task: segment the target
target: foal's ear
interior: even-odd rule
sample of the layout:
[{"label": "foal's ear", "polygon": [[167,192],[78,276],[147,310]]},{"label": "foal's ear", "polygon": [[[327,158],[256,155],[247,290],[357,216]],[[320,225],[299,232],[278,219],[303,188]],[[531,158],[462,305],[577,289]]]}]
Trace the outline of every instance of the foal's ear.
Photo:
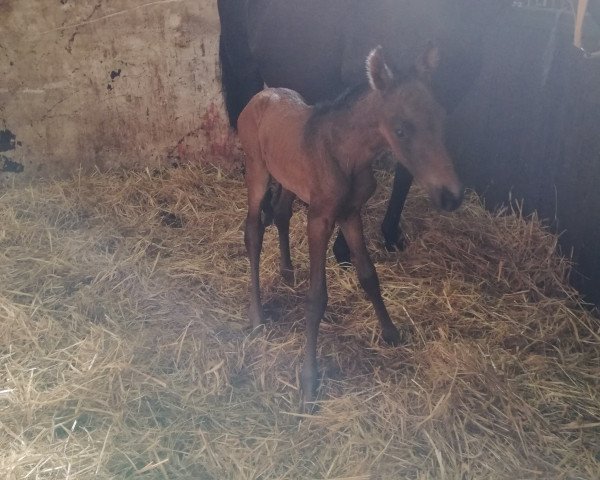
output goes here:
[{"label": "foal's ear", "polygon": [[415,67],[420,78],[427,80],[431,80],[432,75],[438,67],[440,61],[440,57],[439,48],[433,44],[429,44],[426,49],[424,53],[417,59]]},{"label": "foal's ear", "polygon": [[392,72],[385,62],[381,46],[378,46],[371,51],[367,57],[366,63],[367,75],[370,85],[373,90],[383,91],[391,87],[394,82],[394,77]]}]

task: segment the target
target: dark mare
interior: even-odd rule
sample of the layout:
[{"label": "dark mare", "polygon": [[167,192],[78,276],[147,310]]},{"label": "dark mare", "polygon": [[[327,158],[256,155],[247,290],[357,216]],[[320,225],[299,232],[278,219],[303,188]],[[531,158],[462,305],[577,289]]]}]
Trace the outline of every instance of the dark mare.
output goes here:
[{"label": "dark mare", "polygon": [[251,265],[251,290],[249,316],[254,328],[265,322],[260,296],[259,263],[265,225],[261,217],[261,205],[272,179],[280,184],[282,190],[275,205],[274,219],[279,235],[282,276],[288,281],[294,279],[289,247],[289,226],[293,201],[296,196],[308,204],[308,236],[310,267],[310,281],[306,309],[306,349],[301,378],[303,410],[313,400],[317,381],[316,349],[319,324],[327,304],[327,288],[325,274],[326,249],[335,224],[339,225],[347,242],[360,283],[373,305],[382,329],[382,337],[387,343],[398,344],[403,337],[390,318],[381,296],[378,277],[365,244],[360,210],[376,188],[371,164],[382,151],[391,151],[396,160],[406,168],[427,191],[432,201],[439,209],[452,210],[461,205],[462,189],[444,145],[444,112],[431,93],[428,82],[437,65],[439,56],[436,48],[429,48],[417,62],[413,74],[397,79],[384,60],[380,46],[367,56],[366,69],[369,84],[342,97],[333,103],[314,107],[308,106],[297,92],[283,88],[268,88],[254,96],[238,117],[238,133],[245,152],[245,179],[248,191],[248,210],[245,232],[245,242]]},{"label": "dark mare", "polygon": [[[490,29],[502,8],[510,4],[511,0],[273,0],[217,0],[221,22],[220,55],[225,102],[231,125],[235,128],[239,114],[252,96],[262,89],[265,83],[271,87],[287,87],[299,92],[309,104],[336,97],[345,90],[361,83],[364,76],[364,57],[376,45],[382,45],[390,68],[395,72],[404,71],[414,64],[418,56],[432,43],[439,47],[441,62],[433,77],[432,87],[435,96],[446,110],[452,110],[468,90],[479,72],[483,57],[483,35]],[[412,180],[411,172],[397,163],[394,185],[382,228],[386,247],[390,250],[403,248],[403,237],[399,228],[400,215]],[[333,247],[338,261],[349,261],[349,251],[341,235]]]}]

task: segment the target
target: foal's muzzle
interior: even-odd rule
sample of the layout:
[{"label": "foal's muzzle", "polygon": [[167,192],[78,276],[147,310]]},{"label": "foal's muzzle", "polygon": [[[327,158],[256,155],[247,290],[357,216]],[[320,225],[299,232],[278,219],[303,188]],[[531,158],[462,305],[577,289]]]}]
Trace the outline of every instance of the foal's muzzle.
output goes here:
[{"label": "foal's muzzle", "polygon": [[437,197],[435,201],[437,207],[445,211],[452,211],[456,209],[461,205],[464,195],[464,191],[462,187],[459,188],[457,192],[453,192],[445,186],[444,186],[439,189]]}]

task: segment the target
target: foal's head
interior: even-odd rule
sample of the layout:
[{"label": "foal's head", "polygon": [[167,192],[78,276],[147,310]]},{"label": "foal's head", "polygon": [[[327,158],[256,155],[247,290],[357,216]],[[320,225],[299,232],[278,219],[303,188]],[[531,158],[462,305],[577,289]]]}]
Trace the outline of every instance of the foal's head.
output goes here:
[{"label": "foal's head", "polygon": [[439,61],[438,49],[431,46],[417,62],[415,74],[406,79],[396,79],[384,59],[381,47],[376,47],[367,58],[367,74],[372,92],[370,96],[375,103],[375,114],[379,130],[397,160],[410,171],[416,181],[426,189],[434,205],[439,208],[450,211],[456,209],[462,201],[463,189],[444,145],[444,111],[434,98],[429,87],[429,80]]}]

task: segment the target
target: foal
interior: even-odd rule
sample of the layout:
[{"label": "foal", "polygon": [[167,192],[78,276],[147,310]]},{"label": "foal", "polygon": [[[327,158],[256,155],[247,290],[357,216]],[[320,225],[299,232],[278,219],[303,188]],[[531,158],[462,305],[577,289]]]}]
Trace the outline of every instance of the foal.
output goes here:
[{"label": "foal", "polygon": [[302,405],[313,401],[317,380],[316,348],[319,325],[327,304],[327,291],[325,273],[326,251],[335,223],[339,225],[347,241],[360,283],[373,305],[382,329],[382,337],[388,344],[398,344],[403,337],[391,321],[382,299],[376,271],[367,251],[363,235],[361,208],[377,187],[372,170],[373,161],[383,150],[391,150],[398,161],[408,169],[427,191],[433,203],[440,208],[450,211],[459,206],[462,198],[462,188],[443,143],[443,112],[432,96],[427,81],[438,62],[437,50],[431,48],[417,61],[415,74],[402,80],[396,79],[384,59],[380,46],[368,54],[366,64],[369,87],[352,93],[327,106],[309,107],[296,92],[286,89],[267,89],[255,95],[239,116],[238,133],[247,156],[245,162],[245,179],[248,191],[248,209],[245,233],[245,242],[251,265],[251,292],[249,317],[254,328],[264,322],[264,316],[260,298],[259,265],[264,229],[261,219],[261,205],[271,178],[283,186],[274,213],[274,221],[278,229],[281,255],[281,271],[286,279],[294,278],[289,249],[289,224],[292,202],[296,196],[308,204],[308,235],[310,266],[310,281],[306,309],[306,348],[301,377]]}]

